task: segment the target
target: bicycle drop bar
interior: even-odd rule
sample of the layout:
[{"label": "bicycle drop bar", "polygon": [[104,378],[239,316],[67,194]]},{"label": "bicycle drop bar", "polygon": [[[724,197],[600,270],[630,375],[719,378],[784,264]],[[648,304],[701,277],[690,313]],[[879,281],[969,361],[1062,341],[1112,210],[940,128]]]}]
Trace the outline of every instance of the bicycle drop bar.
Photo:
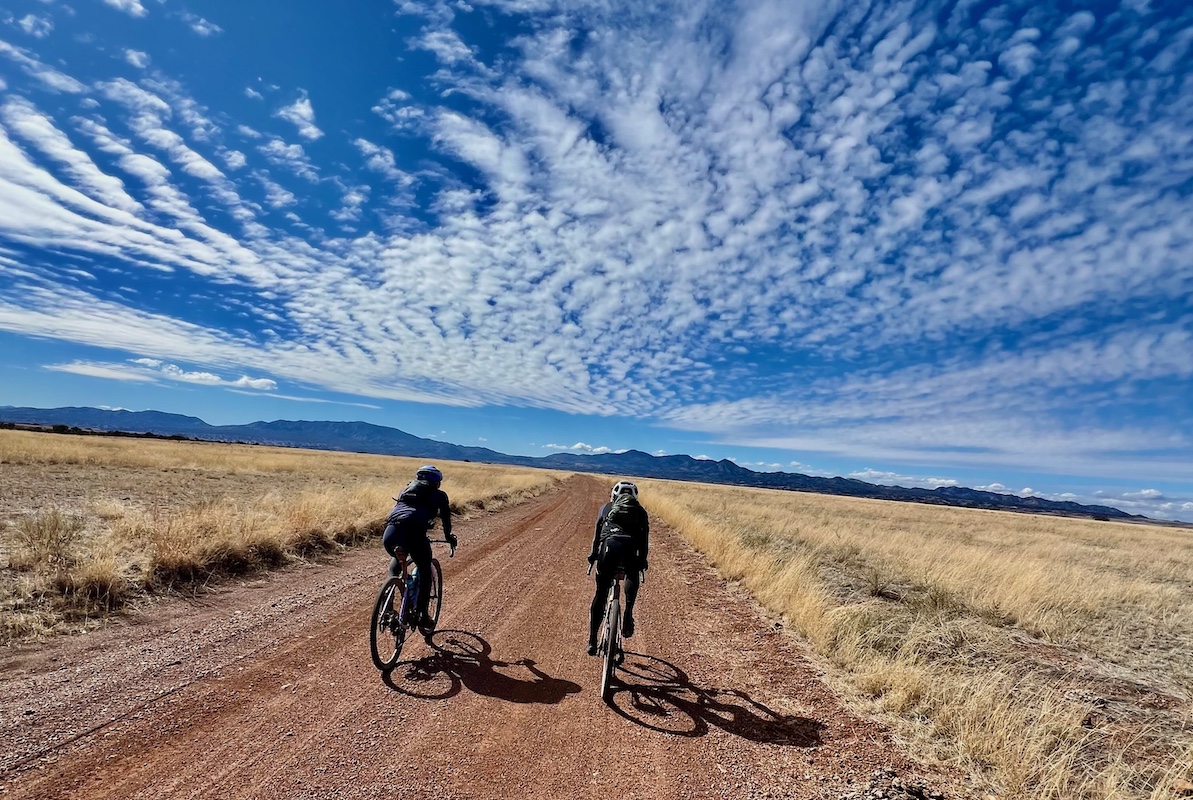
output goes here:
[{"label": "bicycle drop bar", "polygon": [[[445,539],[441,539],[437,540],[428,540],[432,544],[439,543],[448,544],[450,545],[449,541]],[[449,557],[454,557],[456,546],[451,546],[451,551]]]}]

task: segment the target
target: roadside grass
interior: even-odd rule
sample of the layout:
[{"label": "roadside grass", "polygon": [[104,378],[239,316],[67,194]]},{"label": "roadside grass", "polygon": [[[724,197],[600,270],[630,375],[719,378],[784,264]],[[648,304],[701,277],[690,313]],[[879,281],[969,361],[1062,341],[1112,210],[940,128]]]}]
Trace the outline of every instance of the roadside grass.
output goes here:
[{"label": "roadside grass", "polygon": [[[46,487],[25,487],[31,501],[24,508],[0,507],[0,644],[93,627],[106,617],[159,592],[190,591],[217,579],[254,573],[339,551],[378,536],[396,495],[424,461],[406,458],[243,445],[96,437],[0,430],[0,462],[13,480],[46,481]],[[559,472],[469,463],[438,462],[448,476],[445,484],[457,522],[476,513],[522,502],[551,488],[568,475]],[[70,499],[39,505],[51,495],[48,468],[56,484],[85,490]],[[126,476],[125,488],[114,494],[109,481],[116,471]]]},{"label": "roadside grass", "polygon": [[783,615],[824,660],[834,683],[869,711],[883,715],[918,751],[975,775],[978,783],[1003,797],[1126,800],[1176,798],[1193,777],[1191,699],[1193,689],[1193,530],[663,481],[642,481],[644,504],[709,558],[721,575],[741,583],[766,607]]}]

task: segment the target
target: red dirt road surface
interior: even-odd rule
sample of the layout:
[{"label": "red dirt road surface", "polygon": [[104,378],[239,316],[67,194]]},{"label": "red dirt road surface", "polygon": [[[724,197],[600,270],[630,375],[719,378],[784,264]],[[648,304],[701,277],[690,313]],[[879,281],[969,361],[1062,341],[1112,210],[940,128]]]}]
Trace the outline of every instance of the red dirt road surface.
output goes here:
[{"label": "red dirt road surface", "polygon": [[367,631],[372,603],[389,561],[378,544],[322,565],[301,566],[242,585],[224,587],[192,601],[171,601],[93,634],[0,654],[0,796],[7,798],[608,798],[837,798],[859,792],[879,768],[941,788],[903,755],[883,728],[850,712],[822,682],[793,639],[777,629],[746,596],[718,579],[701,556],[657,522],[652,537],[651,569],[639,600],[638,630],[610,708],[599,697],[599,662],[583,653],[592,584],[584,562],[606,483],[578,476],[549,494],[517,507],[457,525],[461,546],[454,559],[436,547],[444,569],[444,601],[439,630],[428,645],[415,636],[387,681],[369,661]]}]

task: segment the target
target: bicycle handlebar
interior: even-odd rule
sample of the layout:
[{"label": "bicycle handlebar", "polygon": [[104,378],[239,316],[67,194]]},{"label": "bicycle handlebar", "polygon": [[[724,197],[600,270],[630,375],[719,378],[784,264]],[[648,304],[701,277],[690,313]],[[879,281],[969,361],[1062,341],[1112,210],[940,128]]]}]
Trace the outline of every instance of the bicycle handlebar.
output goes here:
[{"label": "bicycle handlebar", "polygon": [[451,545],[451,551],[449,557],[454,557],[456,546],[451,544],[448,540],[444,539],[440,539],[438,540],[427,540],[432,544],[438,543],[447,544]]}]

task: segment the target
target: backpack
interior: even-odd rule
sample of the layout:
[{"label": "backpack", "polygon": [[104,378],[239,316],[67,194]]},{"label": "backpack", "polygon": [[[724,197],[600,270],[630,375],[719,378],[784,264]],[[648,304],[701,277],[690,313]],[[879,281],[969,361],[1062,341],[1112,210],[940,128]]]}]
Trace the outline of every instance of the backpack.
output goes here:
[{"label": "backpack", "polygon": [[609,508],[602,529],[601,540],[619,536],[636,538],[641,535],[640,522],[644,511],[636,498],[627,493],[618,495]]}]

